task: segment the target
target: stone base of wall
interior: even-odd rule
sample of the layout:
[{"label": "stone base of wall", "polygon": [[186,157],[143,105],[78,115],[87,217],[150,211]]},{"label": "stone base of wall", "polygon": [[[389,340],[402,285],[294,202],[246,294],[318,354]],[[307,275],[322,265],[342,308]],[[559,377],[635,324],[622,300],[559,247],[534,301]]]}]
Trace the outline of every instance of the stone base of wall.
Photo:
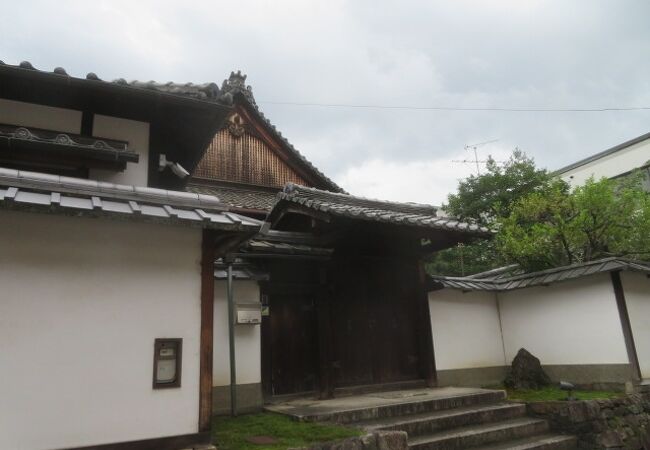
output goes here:
[{"label": "stone base of wall", "polygon": [[[581,389],[592,390],[611,390],[624,392],[626,384],[633,380],[633,373],[629,364],[585,364],[583,365],[546,365],[542,366],[553,382],[557,383],[561,380],[569,381]],[[438,386],[456,386],[479,387],[493,386],[502,384],[509,368],[508,366],[496,366],[492,367],[455,369],[437,371],[438,381]]]},{"label": "stone base of wall", "polygon": [[289,449],[292,450],[408,450],[407,437],[407,433],[402,431],[381,431],[365,435],[365,436],[350,438],[343,440],[317,444],[313,446],[299,449]]},{"label": "stone base of wall", "polygon": [[[261,382],[260,383],[244,384],[237,385],[237,411],[240,413],[251,413],[260,412],[263,407],[263,399]],[[213,415],[227,415],[231,413],[230,392],[230,386],[215,386],[212,393]]]},{"label": "stone base of wall", "polygon": [[532,416],[543,418],[549,421],[552,430],[577,436],[580,449],[590,450],[617,449],[631,450],[650,449],[650,394],[632,394],[618,399],[579,401],[532,402],[527,405],[527,412]]},{"label": "stone base of wall", "polygon": [[625,391],[625,383],[633,379],[633,372],[629,364],[583,364],[579,365],[542,365],[544,370],[555,383],[561,380],[569,381],[581,389],[590,390],[604,390]]},{"label": "stone base of wall", "polygon": [[463,369],[437,370],[438,387],[453,386],[480,387],[489,386],[493,386],[502,384],[505,378],[508,367],[504,366],[498,366],[494,367],[470,368]]}]

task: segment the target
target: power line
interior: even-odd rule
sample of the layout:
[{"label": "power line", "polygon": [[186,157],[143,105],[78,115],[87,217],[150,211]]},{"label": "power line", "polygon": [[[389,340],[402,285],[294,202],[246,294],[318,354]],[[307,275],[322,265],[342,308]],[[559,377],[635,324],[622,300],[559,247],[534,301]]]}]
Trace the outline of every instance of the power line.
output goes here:
[{"label": "power line", "polygon": [[637,111],[650,111],[650,106],[632,107],[613,107],[591,108],[548,108],[526,107],[514,107],[510,108],[502,107],[456,107],[434,106],[415,106],[393,105],[353,104],[324,103],[290,102],[266,101],[258,101],[258,103],[273,105],[308,107],[339,108],[375,109],[398,110],[440,111],[499,112],[614,112]]}]

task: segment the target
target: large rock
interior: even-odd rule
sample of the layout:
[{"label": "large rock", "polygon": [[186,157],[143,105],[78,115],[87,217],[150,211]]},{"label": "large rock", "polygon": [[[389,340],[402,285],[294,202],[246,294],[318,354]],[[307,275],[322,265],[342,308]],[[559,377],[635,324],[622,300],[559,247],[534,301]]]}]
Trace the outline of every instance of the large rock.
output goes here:
[{"label": "large rock", "polygon": [[506,387],[514,389],[536,389],[550,385],[551,381],[547,374],[543,370],[539,359],[534,356],[526,350],[522,348],[518,352],[514,359],[504,382]]}]

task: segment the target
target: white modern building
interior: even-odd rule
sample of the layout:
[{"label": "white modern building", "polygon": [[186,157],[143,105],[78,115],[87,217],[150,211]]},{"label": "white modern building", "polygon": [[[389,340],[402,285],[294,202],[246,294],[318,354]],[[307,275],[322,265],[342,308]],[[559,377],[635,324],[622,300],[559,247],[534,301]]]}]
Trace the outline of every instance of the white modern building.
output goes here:
[{"label": "white modern building", "polygon": [[555,174],[573,186],[582,185],[590,177],[599,178],[618,178],[630,174],[633,170],[638,169],[645,172],[645,186],[650,191],[650,132],[576,162],[557,170]]}]

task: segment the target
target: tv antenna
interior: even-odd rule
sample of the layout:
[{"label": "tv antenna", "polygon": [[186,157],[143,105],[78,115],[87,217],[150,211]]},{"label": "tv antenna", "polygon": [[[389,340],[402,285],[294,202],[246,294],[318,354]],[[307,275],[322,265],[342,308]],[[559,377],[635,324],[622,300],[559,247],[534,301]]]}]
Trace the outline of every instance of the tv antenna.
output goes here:
[{"label": "tv antenna", "polygon": [[474,154],[474,160],[454,160],[451,162],[462,163],[475,163],[477,171],[477,175],[480,175],[480,163],[486,163],[488,160],[479,160],[478,155],[477,148],[499,141],[501,139],[495,139],[491,140],[473,144],[465,145],[464,148],[466,150],[473,150]]}]

